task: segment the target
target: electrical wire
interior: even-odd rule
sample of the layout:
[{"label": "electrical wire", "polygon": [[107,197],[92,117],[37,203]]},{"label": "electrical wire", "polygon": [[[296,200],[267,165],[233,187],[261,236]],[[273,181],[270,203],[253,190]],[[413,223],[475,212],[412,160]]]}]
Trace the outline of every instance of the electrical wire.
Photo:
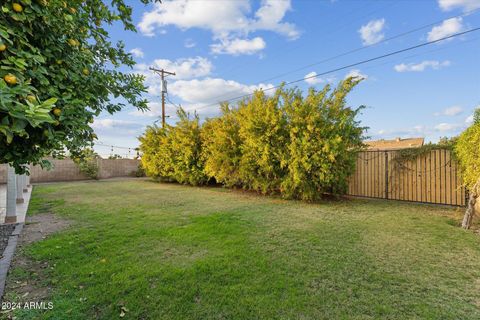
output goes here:
[{"label": "electrical wire", "polygon": [[[417,45],[394,51],[378,56],[360,61],[355,63],[350,64],[339,67],[307,77],[305,77],[280,84],[275,86],[262,89],[261,90],[265,92],[279,88],[283,86],[286,86],[303,81],[320,77],[329,74],[361,65],[405,52],[430,45],[436,43],[470,33],[480,30],[480,27],[476,27],[465,31],[456,33],[451,35],[434,40],[423,43]],[[250,93],[225,100],[224,102],[228,102],[252,96],[255,93]],[[216,105],[219,103],[213,103],[196,108],[201,109]]]},{"label": "electrical wire", "polygon": [[[260,83],[272,80],[300,71],[331,61],[335,60],[342,57],[358,52],[368,48],[374,47],[386,42],[397,39],[402,37],[419,31],[433,26],[448,20],[473,14],[480,9],[477,8],[466,12],[445,18],[410,30],[393,36],[382,40],[376,43],[356,48],[328,58],[294,69],[272,77],[257,81],[257,83]],[[230,95],[228,94],[224,94],[216,97],[212,98],[212,100],[216,100],[223,97]],[[214,102],[213,105],[215,105],[219,102]]]}]

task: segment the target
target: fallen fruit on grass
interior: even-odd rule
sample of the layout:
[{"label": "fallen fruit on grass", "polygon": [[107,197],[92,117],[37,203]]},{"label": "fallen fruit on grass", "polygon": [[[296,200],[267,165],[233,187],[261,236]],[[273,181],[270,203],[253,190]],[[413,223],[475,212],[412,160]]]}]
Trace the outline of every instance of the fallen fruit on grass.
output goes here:
[{"label": "fallen fruit on grass", "polygon": [[62,110],[58,108],[54,108],[53,110],[53,114],[58,117],[61,115],[62,111]]},{"label": "fallen fruit on grass", "polygon": [[17,79],[15,75],[11,74],[8,74],[4,76],[4,79],[7,84],[11,85],[15,85],[17,83]]},{"label": "fallen fruit on grass", "polygon": [[12,6],[13,10],[18,13],[22,12],[23,11],[23,7],[18,3],[13,3]]}]

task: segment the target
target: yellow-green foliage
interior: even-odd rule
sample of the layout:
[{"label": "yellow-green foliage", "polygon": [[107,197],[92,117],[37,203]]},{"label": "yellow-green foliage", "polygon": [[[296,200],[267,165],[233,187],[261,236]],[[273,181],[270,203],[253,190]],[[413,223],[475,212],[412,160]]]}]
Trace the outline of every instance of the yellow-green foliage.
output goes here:
[{"label": "yellow-green foliage", "polygon": [[222,116],[208,120],[203,124],[201,137],[203,142],[202,158],[204,162],[205,172],[209,177],[214,177],[217,182],[229,187],[242,185],[242,180],[239,173],[241,156],[242,156],[241,149],[242,142],[239,133],[240,125],[238,119],[238,111],[225,104],[222,107]]},{"label": "yellow-green foliage", "polygon": [[140,149],[143,153],[142,160],[142,164],[147,175],[166,181],[176,181],[180,183],[195,185],[204,183],[208,180],[203,169],[203,163],[201,159],[201,145],[199,117],[195,114],[192,120],[184,110],[180,109],[177,113],[180,119],[175,127],[167,125],[164,129],[156,127],[149,127],[143,136],[138,139],[141,141]]},{"label": "yellow-green foliage", "polygon": [[165,129],[152,126],[153,127],[148,127],[143,136],[139,138],[141,145],[140,149],[143,153],[141,160],[142,166],[145,170],[146,175],[168,181],[174,181],[173,177],[174,175],[173,156],[173,152],[171,148],[170,137],[167,133],[171,129],[168,125]]},{"label": "yellow-green foliage", "polygon": [[169,139],[173,162],[173,178],[180,183],[195,185],[202,184],[208,181],[203,168],[203,162],[201,158],[201,129],[198,116],[196,113],[191,120],[189,116],[183,109],[179,109],[177,113],[179,120],[174,128],[170,126]]},{"label": "yellow-green foliage", "polygon": [[467,187],[472,188],[480,178],[480,109],[477,109],[475,113],[475,122],[460,135],[455,146],[455,150],[457,158],[461,166],[463,175],[463,180]]},{"label": "yellow-green foliage", "polygon": [[238,120],[240,124],[239,134],[242,142],[241,148],[242,154],[239,172],[244,188],[259,191],[263,193],[269,193],[280,190],[280,184],[286,172],[286,165],[285,158],[288,141],[288,136],[286,116],[279,97],[283,90],[279,88],[273,97],[268,97],[261,91],[257,91],[250,101],[240,104],[238,115]]},{"label": "yellow-green foliage", "polygon": [[339,194],[345,191],[348,178],[354,169],[357,151],[363,146],[362,139],[365,128],[361,127],[356,118],[361,108],[353,109],[346,107],[345,97],[359,81],[354,79],[348,79],[341,82],[334,91],[327,85],[321,92],[311,89],[305,98],[298,89],[278,89],[272,97],[261,91],[256,92],[252,98],[241,102],[234,108],[222,104],[222,115],[216,118],[209,119],[200,127],[198,115],[191,119],[181,109],[179,113],[180,120],[174,128],[169,126],[164,130],[150,127],[140,139],[143,153],[142,162],[147,175],[182,183],[197,184],[205,183],[210,179],[229,187],[236,186],[264,193],[281,193],[283,197],[310,200],[316,200],[325,193]]},{"label": "yellow-green foliage", "polygon": [[353,110],[345,106],[345,97],[359,81],[351,78],[342,82],[336,89],[331,92],[329,85],[319,92],[311,88],[306,98],[302,99],[300,91],[291,91],[285,94],[285,107],[288,117],[290,137],[288,147],[288,173],[282,182],[282,193],[287,197],[314,200],[322,196],[324,192],[339,194],[346,190],[348,178],[353,172],[355,167],[356,153],[362,146],[362,137],[364,130],[355,119],[361,108]]}]

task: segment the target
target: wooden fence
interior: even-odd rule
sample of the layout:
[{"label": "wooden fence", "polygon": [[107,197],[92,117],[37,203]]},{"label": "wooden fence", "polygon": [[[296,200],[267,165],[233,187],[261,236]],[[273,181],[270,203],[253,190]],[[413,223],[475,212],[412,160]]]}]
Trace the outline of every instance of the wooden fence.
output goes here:
[{"label": "wooden fence", "polygon": [[364,151],[359,153],[356,165],[356,173],[351,177],[348,189],[348,195],[354,196],[398,200],[449,205],[460,206],[466,206],[466,191],[462,184],[459,168],[449,150],[437,149],[426,153],[410,161],[398,161],[399,151],[393,150]]}]

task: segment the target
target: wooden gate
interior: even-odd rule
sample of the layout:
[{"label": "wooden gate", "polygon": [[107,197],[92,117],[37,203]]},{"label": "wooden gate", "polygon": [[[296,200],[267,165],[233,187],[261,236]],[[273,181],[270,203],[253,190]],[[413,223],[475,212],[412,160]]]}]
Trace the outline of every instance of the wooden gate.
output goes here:
[{"label": "wooden gate", "polygon": [[358,154],[355,173],[350,180],[347,195],[356,196],[439,204],[462,206],[466,206],[466,191],[462,183],[459,168],[450,151],[445,149],[436,149],[422,155],[411,161],[396,161],[399,151],[393,150],[363,151]]}]

